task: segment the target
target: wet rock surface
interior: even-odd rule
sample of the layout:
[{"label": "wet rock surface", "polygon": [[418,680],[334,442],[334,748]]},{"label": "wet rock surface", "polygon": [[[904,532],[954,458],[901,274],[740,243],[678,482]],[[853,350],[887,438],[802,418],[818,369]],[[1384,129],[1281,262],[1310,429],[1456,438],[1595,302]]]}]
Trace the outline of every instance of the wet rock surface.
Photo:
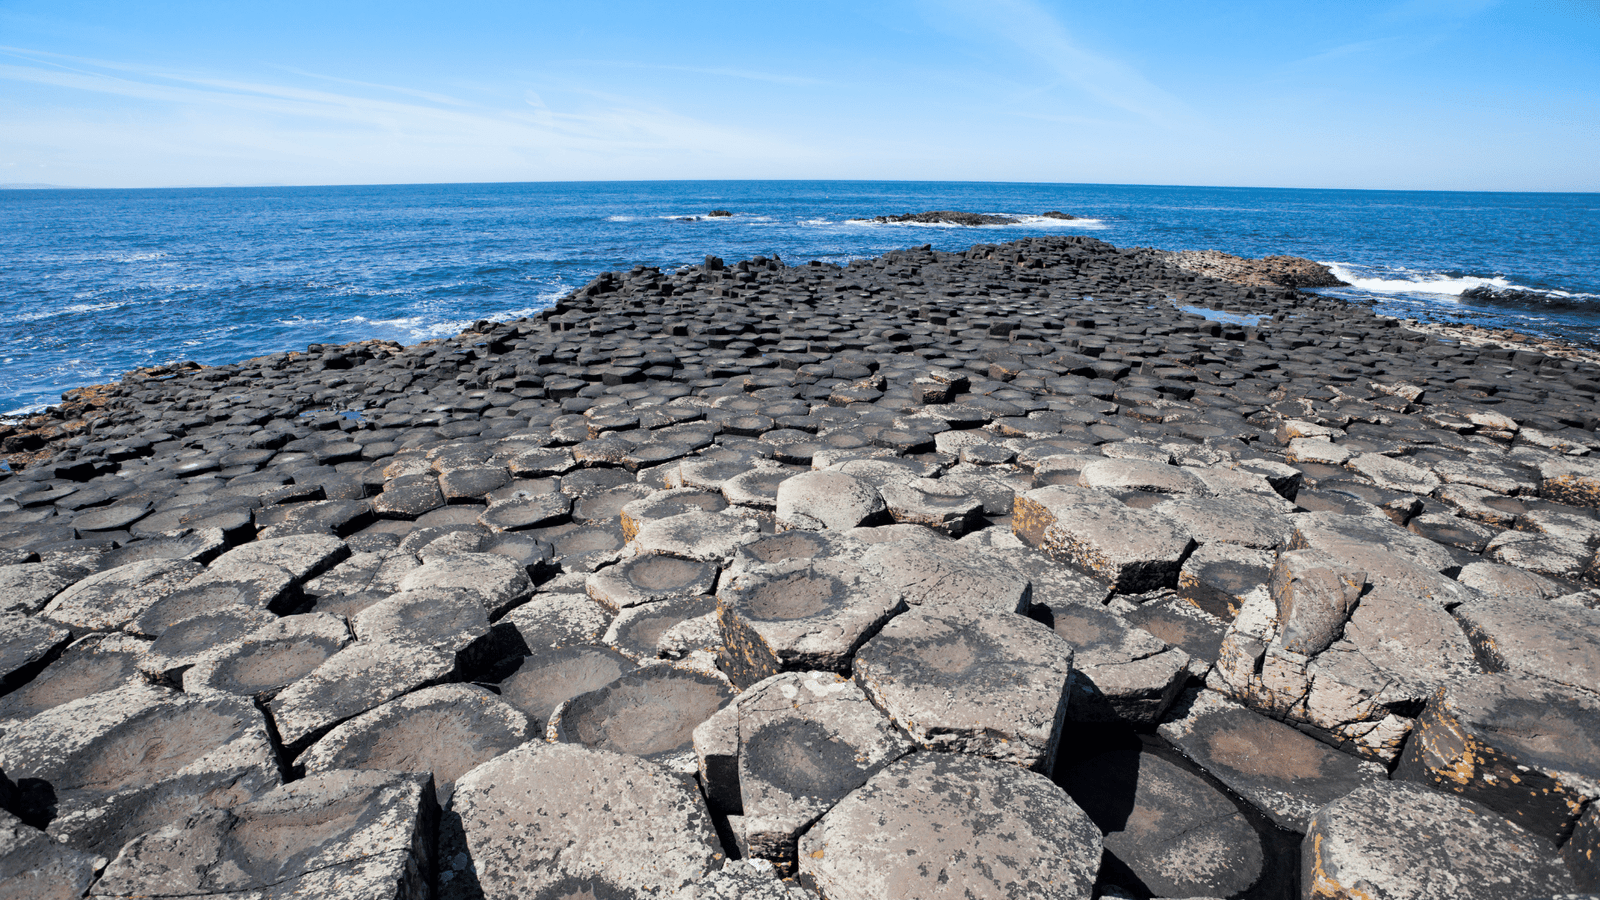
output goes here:
[{"label": "wet rock surface", "polygon": [[1300,288],[1324,282],[1304,261],[1163,255],[1074,237],[1034,239],[949,253],[913,248],[842,266],[769,260],[608,273],[533,316],[410,347],[373,341],[220,365],[143,369],[37,417],[0,482],[0,896],[537,896],[1132,896],[1545,896],[1600,887],[1599,646],[1600,372],[1537,350],[1453,343]]}]

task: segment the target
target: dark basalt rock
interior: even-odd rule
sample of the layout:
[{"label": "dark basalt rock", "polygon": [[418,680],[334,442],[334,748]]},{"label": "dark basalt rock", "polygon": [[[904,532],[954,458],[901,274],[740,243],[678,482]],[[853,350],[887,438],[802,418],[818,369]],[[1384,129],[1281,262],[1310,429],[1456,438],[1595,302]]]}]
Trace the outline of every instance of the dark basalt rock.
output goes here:
[{"label": "dark basalt rock", "polygon": [[1013,224],[1018,220],[1012,217],[945,210],[895,215],[882,215],[874,217],[873,221],[879,223],[950,224],[968,226]]},{"label": "dark basalt rock", "polygon": [[550,728],[559,740],[596,748],[635,755],[669,767],[694,772],[693,729],[733,699],[731,687],[708,676],[667,665],[653,665],[622,676],[599,690],[580,696],[570,701]]},{"label": "dark basalt rock", "polygon": [[[167,366],[73,393],[44,415],[0,428],[0,805],[23,818],[0,853],[0,890],[81,889],[100,867],[99,893],[506,896],[805,896],[765,864],[792,865],[830,896],[1279,895],[1297,870],[1319,894],[1552,892],[1600,886],[1600,824],[1592,760],[1600,542],[1600,372],[1588,356],[1466,329],[1448,342],[1296,285],[1326,282],[1305,260],[1197,258],[1237,284],[1180,267],[1195,260],[1057,235],[949,253],[919,246],[842,266],[763,259],[607,273],[536,314],[411,348],[373,341],[211,367]],[[1059,747],[1058,771],[1101,828],[1040,777]],[[450,801],[435,829],[419,784],[427,771]],[[937,210],[904,222],[996,224]],[[1144,745],[1132,756],[1099,738],[1138,733]],[[341,830],[370,812],[393,828]],[[298,800],[264,800],[287,776]],[[400,780],[346,766],[406,769]]]}]

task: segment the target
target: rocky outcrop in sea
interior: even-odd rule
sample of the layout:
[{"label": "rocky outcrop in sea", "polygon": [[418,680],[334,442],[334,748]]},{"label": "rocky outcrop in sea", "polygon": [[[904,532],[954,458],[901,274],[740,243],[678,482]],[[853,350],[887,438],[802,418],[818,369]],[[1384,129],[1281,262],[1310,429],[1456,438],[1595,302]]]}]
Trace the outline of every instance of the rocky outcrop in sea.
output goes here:
[{"label": "rocky outcrop in sea", "polygon": [[223,366],[164,366],[85,390],[9,434],[0,504],[0,894],[45,897],[975,897],[1551,897],[1598,889],[1600,839],[1600,470],[1596,367],[1530,350],[1447,342],[1335,299],[1215,279],[1084,237],[1056,237],[942,253],[919,247],[841,266],[764,259],[606,273],[539,315],[409,347],[379,342],[314,347]]},{"label": "rocky outcrop in sea", "polygon": [[[872,221],[881,224],[907,224],[954,225],[972,227],[987,225],[1006,225],[1015,224],[1022,220],[1017,216],[973,213],[960,211],[943,210],[904,214],[875,216]],[[1077,219],[1077,216],[1053,210],[1042,213],[1039,217],[1068,221]]]},{"label": "rocky outcrop in sea", "polygon": [[1214,250],[1196,251],[1151,251],[1160,259],[1183,270],[1221,280],[1259,287],[1309,288],[1346,286],[1345,282],[1336,277],[1326,265],[1299,257],[1276,255],[1255,259],[1242,258]]}]

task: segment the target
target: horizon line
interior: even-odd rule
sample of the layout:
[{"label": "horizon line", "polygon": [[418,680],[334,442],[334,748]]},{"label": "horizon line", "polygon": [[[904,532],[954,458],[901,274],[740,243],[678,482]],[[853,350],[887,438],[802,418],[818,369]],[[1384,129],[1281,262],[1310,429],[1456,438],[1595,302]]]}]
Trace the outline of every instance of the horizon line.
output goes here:
[{"label": "horizon line", "polygon": [[1269,185],[1213,185],[1122,182],[991,181],[966,179],[944,180],[912,179],[838,178],[708,179],[687,178],[663,179],[561,179],[514,181],[466,181],[284,184],[280,183],[192,185],[151,185],[132,187],[102,187],[18,182],[0,184],[0,191],[31,192],[51,191],[247,190],[280,189],[433,187],[596,184],[672,184],[705,183],[726,184],[811,183],[970,185],[988,185],[1084,187],[1169,188],[1216,190],[1265,190],[1381,193],[1599,195],[1600,190],[1525,190],[1397,188],[1302,187]]}]

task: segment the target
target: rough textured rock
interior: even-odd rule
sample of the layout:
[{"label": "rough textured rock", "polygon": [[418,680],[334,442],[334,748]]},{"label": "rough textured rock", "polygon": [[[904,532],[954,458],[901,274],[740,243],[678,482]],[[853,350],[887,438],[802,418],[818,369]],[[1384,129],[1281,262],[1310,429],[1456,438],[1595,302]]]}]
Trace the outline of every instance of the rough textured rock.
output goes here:
[{"label": "rough textured rock", "polygon": [[1268,256],[1258,259],[1242,258],[1214,250],[1198,251],[1155,251],[1168,263],[1182,269],[1226,281],[1255,286],[1312,287],[1334,287],[1344,285],[1325,265],[1307,259],[1284,255]]},{"label": "rough textured rock", "polygon": [[772,861],[784,872],[794,871],[797,837],[832,806],[889,763],[911,751],[915,745],[873,706],[855,683],[827,672],[785,673],[759,683],[740,697],[737,704],[738,732],[737,774],[742,803],[744,844],[752,855]]},{"label": "rough textured rock", "polygon": [[1261,839],[1243,813],[1225,794],[1177,764],[1134,747],[1112,750],[1081,761],[1057,778],[1067,792],[1103,831],[1106,853],[1129,872],[1135,881],[1156,895],[1176,897],[1237,896],[1254,887],[1267,865]]},{"label": "rough textured rock", "polygon": [[778,490],[776,500],[776,515],[779,522],[790,528],[843,530],[873,523],[888,510],[883,498],[870,484],[842,472],[816,471],[797,475],[785,480]]},{"label": "rough textured rock", "polygon": [[126,625],[163,597],[175,591],[204,570],[199,564],[184,560],[151,560],[132,563],[96,574],[77,582],[57,595],[42,609],[41,616],[70,627],[85,630],[115,630]]},{"label": "rough textured rock", "polygon": [[389,772],[338,771],[308,777],[226,811],[215,811],[166,825],[132,840],[110,864],[94,891],[94,896],[326,896],[331,894],[363,900],[409,900],[428,896],[434,869],[431,835],[436,826],[438,810],[428,778]]},{"label": "rough textured rock", "polygon": [[923,752],[911,755],[886,768],[836,806],[800,839],[800,867],[831,900],[876,900],[912,896],[922,898],[1052,898],[1090,899],[1102,850],[1100,831],[1083,811],[1044,776],[1011,765],[968,755]]},{"label": "rough textured rock", "polygon": [[1159,733],[1213,776],[1267,814],[1277,825],[1292,832],[1304,832],[1309,819],[1318,809],[1364,785],[1385,778],[1384,768],[1342,753],[1290,727],[1235,704],[1208,690],[1187,698],[1183,716],[1159,725]]},{"label": "rough textured rock", "polygon": [[0,613],[35,614],[59,593],[87,576],[89,572],[74,566],[36,562],[0,566]]},{"label": "rough textured rock", "polygon": [[12,689],[29,681],[67,645],[71,638],[71,631],[30,617],[14,614],[0,614],[0,685]]},{"label": "rough textured rock", "polygon": [[441,876],[448,892],[450,882],[474,879],[487,897],[571,896],[586,891],[599,896],[669,895],[706,875],[722,852],[703,800],[692,786],[639,757],[574,745],[529,743],[478,767],[459,780],[446,818],[455,817],[464,835],[464,851],[459,858],[444,860]]},{"label": "rough textured rock", "polygon": [[718,662],[736,685],[746,687],[783,670],[847,671],[852,655],[865,639],[906,606],[902,596],[859,567],[834,559],[798,559],[778,563],[731,579],[718,595],[718,616],[724,643]]},{"label": "rough textured rock", "polygon": [[[963,545],[940,540],[902,540],[887,542],[870,548],[859,557],[861,566],[904,597],[906,604],[931,610],[959,607],[971,607],[1015,613],[1026,612],[1032,599],[1032,586],[1028,577],[1011,566],[997,563],[991,556],[966,549]],[[917,539],[932,534],[924,529],[909,529]],[[881,533],[889,529],[872,529]]]},{"label": "rough textured rock", "polygon": [[509,558],[491,553],[467,553],[440,557],[430,561],[401,578],[397,586],[400,591],[414,591],[427,589],[468,591],[478,595],[487,613],[492,616],[499,614],[524,596],[533,587],[525,569]]},{"label": "rough textured rock", "polygon": [[1454,611],[1479,658],[1488,671],[1510,671],[1540,677],[1576,689],[1595,692],[1600,684],[1600,611],[1526,600],[1484,599],[1463,604]]},{"label": "rough textured rock", "polygon": [[298,757],[295,763],[309,775],[345,769],[388,770],[430,776],[440,804],[448,804],[456,779],[481,764],[524,743],[534,735],[527,716],[482,688],[464,685],[443,685],[407,694],[337,726]]},{"label": "rough textured rock", "polygon": [[57,660],[26,685],[0,698],[0,719],[24,719],[65,703],[121,687],[142,677],[138,662],[146,650],[147,643],[131,636],[116,634],[91,634],[69,645]]},{"label": "rough textured rock", "polygon": [[1471,896],[1481,898],[1535,898],[1574,893],[1573,880],[1549,843],[1475,803],[1405,782],[1383,782],[1360,788],[1320,810],[1310,822],[1303,847],[1302,896],[1337,898],[1416,898]]},{"label": "rough textured rock", "polygon": [[1585,807],[1600,796],[1600,698],[1540,681],[1502,673],[1464,679],[1444,685],[1430,700],[1397,768],[1397,776],[1468,797],[1557,845],[1567,840]]},{"label": "rough textured rock", "polygon": [[857,652],[853,677],[880,708],[925,748],[978,754],[1046,772],[1051,771],[1072,695],[1073,653],[1071,646],[1039,623],[1010,613],[970,610],[919,610],[898,616]]},{"label": "rough textured rock", "polygon": [[338,652],[281,691],[268,705],[286,749],[296,756],[335,725],[405,693],[448,679],[455,668],[454,657],[436,650],[408,644],[357,642]]},{"label": "rough textured rock", "polygon": [[84,896],[96,875],[97,861],[94,855],[60,845],[44,833],[23,823],[10,813],[0,809],[0,896],[8,900],[75,900]]},{"label": "rough textured rock", "polygon": [[1127,507],[1107,493],[1058,485],[1034,490],[1018,497],[1012,527],[1023,541],[1109,582],[1119,591],[1135,593],[1176,585],[1182,562],[1195,544],[1186,532],[1167,518]]},{"label": "rough textured rock", "polygon": [[607,610],[584,593],[554,592],[535,594],[529,601],[513,609],[501,621],[515,627],[526,645],[532,649],[598,642],[605,633],[612,617]]}]

